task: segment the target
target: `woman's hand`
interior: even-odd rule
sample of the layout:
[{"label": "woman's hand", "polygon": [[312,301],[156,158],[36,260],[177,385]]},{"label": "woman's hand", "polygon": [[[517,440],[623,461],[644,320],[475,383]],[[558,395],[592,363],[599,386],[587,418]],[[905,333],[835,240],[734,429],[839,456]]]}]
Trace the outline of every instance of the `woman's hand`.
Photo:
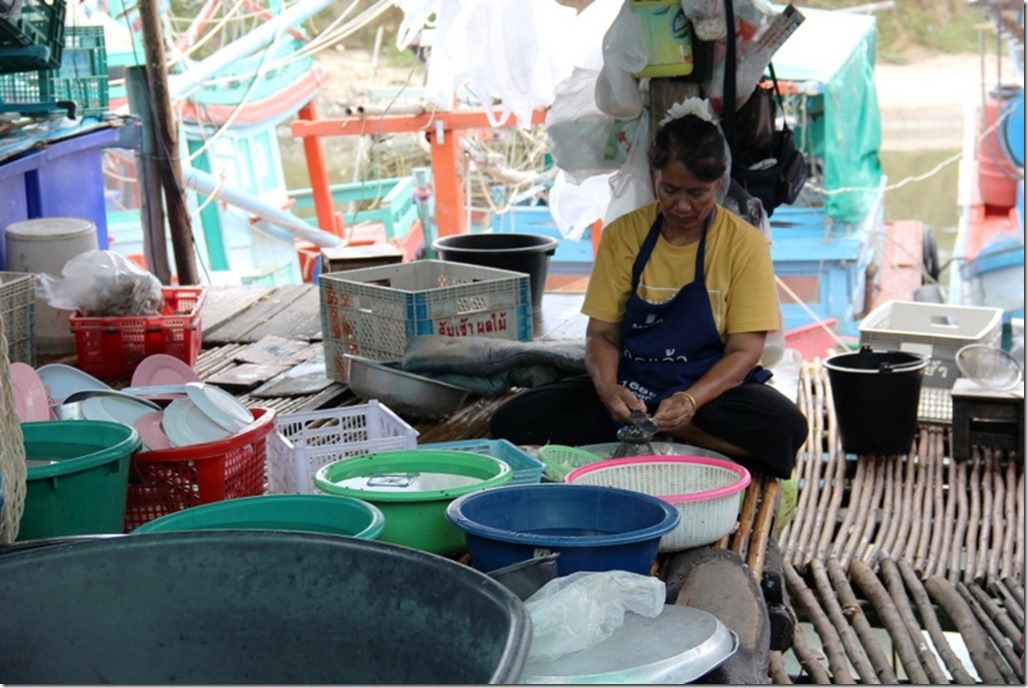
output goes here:
[{"label": "woman's hand", "polygon": [[616,323],[609,323],[590,318],[586,332],[585,364],[590,376],[593,381],[599,398],[615,420],[627,423],[629,414],[634,411],[646,412],[646,404],[628,389],[616,382],[617,372],[621,354],[620,325]]},{"label": "woman's hand", "polygon": [[648,412],[645,403],[624,386],[611,384],[598,389],[598,395],[614,419],[621,422],[627,422],[630,414],[634,411]]},{"label": "woman's hand", "polygon": [[662,400],[658,406],[657,411],[651,418],[661,432],[672,432],[690,423],[697,410],[691,394],[677,393]]}]

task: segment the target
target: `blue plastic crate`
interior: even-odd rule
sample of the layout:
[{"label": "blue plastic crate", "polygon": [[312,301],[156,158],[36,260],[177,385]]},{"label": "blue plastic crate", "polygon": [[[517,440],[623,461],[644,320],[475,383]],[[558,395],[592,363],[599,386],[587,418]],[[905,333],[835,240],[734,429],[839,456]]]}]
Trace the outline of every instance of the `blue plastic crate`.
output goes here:
[{"label": "blue plastic crate", "polygon": [[532,484],[540,482],[545,468],[544,464],[510,442],[506,440],[475,439],[459,441],[424,444],[418,445],[418,449],[433,449],[463,451],[490,456],[505,462],[510,465],[514,473],[514,478],[510,484]]}]

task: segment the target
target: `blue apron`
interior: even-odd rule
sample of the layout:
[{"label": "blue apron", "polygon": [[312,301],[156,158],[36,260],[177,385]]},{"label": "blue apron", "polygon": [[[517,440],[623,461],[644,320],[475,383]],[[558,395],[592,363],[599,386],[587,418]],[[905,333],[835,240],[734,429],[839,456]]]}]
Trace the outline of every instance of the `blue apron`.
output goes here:
[{"label": "blue apron", "polygon": [[[652,414],[660,401],[676,391],[686,390],[723,356],[724,346],[717,329],[705,284],[704,258],[707,230],[713,217],[713,210],[704,225],[696,257],[694,280],[680,289],[674,297],[661,304],[648,303],[637,294],[642,272],[656,245],[663,222],[662,215],[658,214],[642,246],[633,266],[631,290],[621,328],[622,354],[618,372],[619,383],[629,389],[645,402]],[[756,365],[744,382],[763,382],[771,377],[771,372]]]}]

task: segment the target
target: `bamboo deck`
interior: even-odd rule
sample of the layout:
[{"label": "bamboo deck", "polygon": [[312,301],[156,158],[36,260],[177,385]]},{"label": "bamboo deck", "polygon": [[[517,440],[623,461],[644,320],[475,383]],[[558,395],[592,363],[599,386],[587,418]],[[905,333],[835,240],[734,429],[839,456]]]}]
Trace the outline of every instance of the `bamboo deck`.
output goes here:
[{"label": "bamboo deck", "polygon": [[[802,363],[797,400],[810,422],[810,435],[797,469],[799,483],[794,508],[783,505],[780,481],[758,475],[746,493],[736,531],[715,545],[738,553],[759,583],[767,572],[771,544],[778,544],[789,607],[799,623],[788,652],[772,652],[768,679],[773,683],[1023,683],[1025,486],[1023,458],[991,447],[974,447],[969,461],[951,459],[949,426],[923,425],[910,455],[849,457],[841,451],[828,382],[819,361]],[[297,338],[317,350],[321,340],[318,288],[306,285],[273,289],[211,287],[204,319],[204,348],[194,368],[204,379],[233,370],[241,353],[270,335]],[[317,356],[296,365],[308,368],[277,393],[270,382],[236,394],[244,403],[287,413],[360,403],[342,383],[326,381]],[[422,443],[484,438],[492,410],[513,392],[495,399],[474,398],[450,418],[436,422],[412,421]],[[534,323],[537,340],[555,341],[581,338],[584,331],[580,292],[546,293],[543,310]],[[958,632],[971,665],[955,659],[952,632]]]}]

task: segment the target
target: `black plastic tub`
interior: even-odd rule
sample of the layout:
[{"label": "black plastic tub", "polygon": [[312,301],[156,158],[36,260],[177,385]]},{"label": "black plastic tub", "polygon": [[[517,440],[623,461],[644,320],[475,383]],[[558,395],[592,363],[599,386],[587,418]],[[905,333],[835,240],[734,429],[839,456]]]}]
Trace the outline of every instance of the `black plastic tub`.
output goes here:
[{"label": "black plastic tub", "polygon": [[346,684],[518,683],[531,638],[531,621],[521,601],[504,586],[478,571],[443,557],[386,543],[319,533],[213,530],[141,534],[113,538],[66,540],[47,546],[0,548],[0,647],[0,674],[5,682],[36,684]]},{"label": "black plastic tub", "polygon": [[513,233],[480,233],[439,237],[432,246],[442,260],[465,263],[519,272],[528,274],[534,311],[538,312],[541,307],[550,258],[554,254],[559,243],[557,239],[540,235]]}]

